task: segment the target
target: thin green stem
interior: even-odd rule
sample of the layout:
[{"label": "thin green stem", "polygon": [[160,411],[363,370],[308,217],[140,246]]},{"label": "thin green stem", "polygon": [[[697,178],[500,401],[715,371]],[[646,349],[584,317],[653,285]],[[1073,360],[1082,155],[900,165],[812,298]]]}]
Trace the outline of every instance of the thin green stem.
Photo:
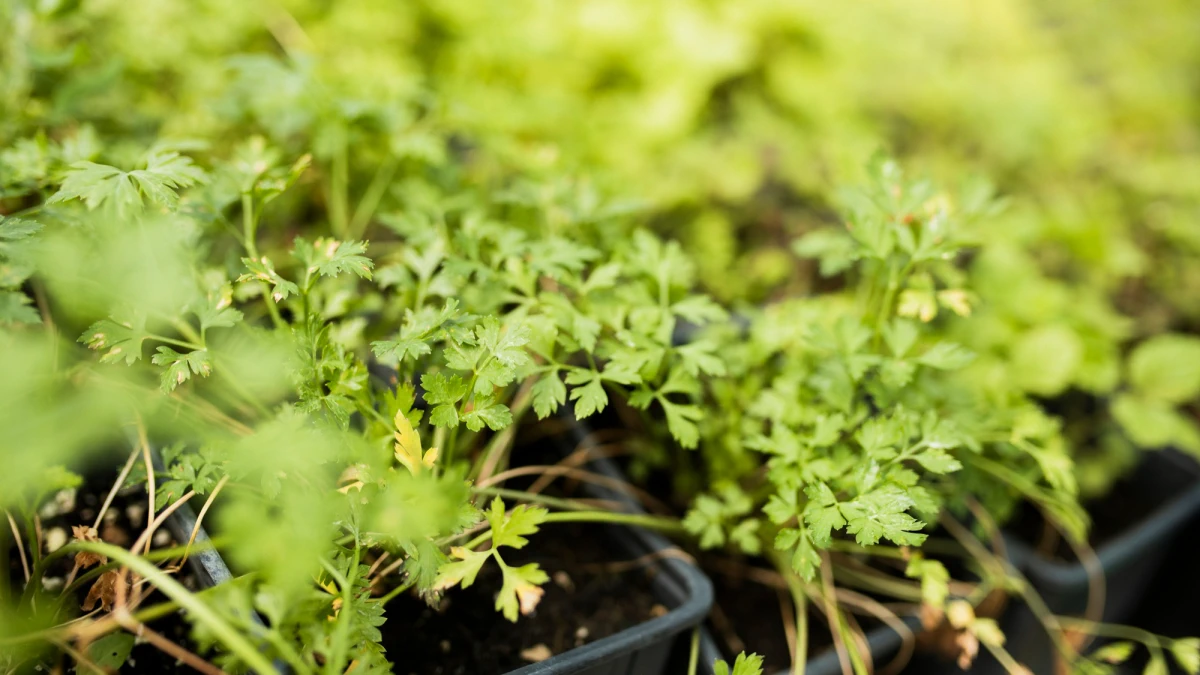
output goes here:
[{"label": "thin green stem", "polygon": [[332,229],[339,239],[345,239],[349,233],[349,224],[348,205],[349,201],[348,188],[349,179],[348,164],[348,146],[345,128],[341,126],[332,161],[329,209]]},{"label": "thin green stem", "polygon": [[546,516],[543,522],[550,523],[579,522],[588,522],[620,524],[643,527],[668,532],[683,533],[684,529],[682,522],[674,518],[645,514],[636,514],[601,511],[589,512],[567,512],[551,513]]},{"label": "thin green stem", "polygon": [[189,340],[199,346],[197,348],[204,349],[206,344],[203,338],[189,323],[178,318],[171,318],[170,323],[177,330]]},{"label": "thin green stem", "polygon": [[259,256],[256,245],[256,239],[257,219],[254,212],[252,195],[248,192],[244,192],[241,196],[242,215],[243,235],[243,245],[250,257],[257,260]]},{"label": "thin green stem", "polygon": [[796,643],[795,656],[793,660],[793,675],[804,675],[807,663],[808,636],[807,596],[803,586],[792,571],[786,566],[781,566],[780,570],[786,581],[791,595],[796,616]]},{"label": "thin green stem", "polygon": [[1150,647],[1169,647],[1170,640],[1136,627],[1097,622],[1079,618],[1064,616],[1055,616],[1059,623],[1065,627],[1095,636],[1116,638],[1138,642]]},{"label": "thin green stem", "polygon": [[155,334],[147,334],[148,338],[187,349],[190,350],[202,350],[206,348],[203,345],[192,342],[179,340]]},{"label": "thin green stem", "polygon": [[595,506],[574,500],[558,498],[550,496],[510,489],[491,487],[484,488],[472,488],[473,492],[480,495],[497,496],[511,500],[541,504],[563,510],[570,511],[595,511]]},{"label": "thin green stem", "polygon": [[[684,529],[681,520],[660,516],[602,511],[592,511],[577,511],[550,513],[545,516],[541,523],[586,522],[620,524],[643,527],[666,532],[682,533]],[[492,536],[491,528],[479,534],[464,546],[468,549],[474,549]]]},{"label": "thin green stem", "polygon": [[[256,244],[256,237],[259,215],[255,210],[251,193],[247,192],[241,196],[243,229],[243,245],[249,257],[258,261],[259,256]],[[262,294],[273,323],[277,329],[286,328],[286,324],[283,320],[269,286],[266,282],[259,282]]]},{"label": "thin green stem", "polygon": [[519,421],[532,405],[532,385],[528,382],[522,385],[510,407],[513,423],[494,436],[480,455],[480,459],[472,466],[469,478],[476,478],[485,470],[490,474],[495,471],[500,470],[516,436]]},{"label": "thin green stem", "polygon": [[389,154],[377,169],[371,182],[354,212],[349,225],[350,238],[356,239],[362,236],[371,218],[374,214],[394,174],[398,163],[396,157]]},{"label": "thin green stem", "polygon": [[692,637],[690,642],[689,655],[688,675],[697,675],[699,662],[699,648],[700,628],[698,626],[693,629]]},{"label": "thin green stem", "polygon": [[333,641],[333,653],[325,668],[326,672],[332,675],[344,672],[348,645],[349,618],[354,610],[352,606],[353,598],[353,584],[357,576],[361,550],[356,539],[354,551],[349,574],[349,578],[341,574],[332,564],[325,560],[321,561],[322,566],[339,585],[342,596],[342,605],[338,614],[338,624]]},{"label": "thin green stem", "polygon": [[410,579],[393,589],[379,599],[380,603],[385,606],[393,599],[413,586],[415,582],[415,579]]}]

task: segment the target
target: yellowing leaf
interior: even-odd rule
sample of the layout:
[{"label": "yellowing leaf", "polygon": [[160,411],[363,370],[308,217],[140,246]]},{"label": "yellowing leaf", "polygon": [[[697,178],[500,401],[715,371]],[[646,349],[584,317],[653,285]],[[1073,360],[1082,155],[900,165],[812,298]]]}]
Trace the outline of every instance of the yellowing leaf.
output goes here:
[{"label": "yellowing leaf", "polygon": [[395,455],[398,461],[406,467],[414,475],[420,473],[422,467],[431,468],[439,455],[439,448],[432,448],[427,451],[423,451],[420,437],[402,410],[395,415],[394,422],[397,430],[395,434]]}]

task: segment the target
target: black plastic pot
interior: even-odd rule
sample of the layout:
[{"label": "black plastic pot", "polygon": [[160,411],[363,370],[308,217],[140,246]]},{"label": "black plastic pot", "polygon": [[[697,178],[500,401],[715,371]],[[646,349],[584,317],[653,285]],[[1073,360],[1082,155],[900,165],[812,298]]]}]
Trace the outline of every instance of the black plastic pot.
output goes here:
[{"label": "black plastic pot", "polygon": [[[555,656],[548,660],[511,671],[510,675],[665,675],[675,638],[701,624],[710,610],[713,600],[712,584],[696,565],[679,558],[667,557],[656,563],[660,573],[652,580],[656,599],[670,610],[667,614],[630,628],[611,636]],[[642,528],[605,525],[605,532],[621,555],[630,559],[672,548],[673,544],[659,534]],[[622,503],[628,512],[644,513],[640,503],[628,493],[588,483],[581,487],[588,497]],[[587,470],[624,482],[626,478],[614,462],[604,457],[594,457],[586,465]],[[589,428],[571,418],[564,418],[569,424],[568,451],[588,442]]]},{"label": "black plastic pot", "polygon": [[[901,635],[887,626],[879,626],[866,633],[870,654],[877,668],[889,662],[899,651],[903,643]],[[731,663],[736,655],[724,655],[707,628],[701,628],[699,650],[699,674],[708,675],[713,674],[712,663],[718,659],[724,659]],[[805,671],[806,675],[840,675],[842,670],[835,650],[831,647],[809,659]],[[589,470],[614,478],[624,480],[624,475],[612,461],[606,458],[591,459]],[[638,502],[629,495],[612,490],[592,486],[587,490],[597,498],[622,501],[639,510]],[[586,442],[587,428],[575,422],[572,427],[576,443]],[[674,663],[672,673],[682,671],[686,666],[686,657],[677,652],[676,657],[678,662]],[[903,619],[912,631],[920,631],[920,621],[915,617],[907,617]],[[705,578],[709,585],[706,591],[708,595],[703,615],[707,615],[712,599],[711,583]],[[646,671],[636,670],[629,673],[656,673],[665,671]],[[662,540],[659,535],[647,532],[650,537]],[[790,675],[790,671],[783,671],[777,675]],[[670,545],[664,539],[662,545]],[[666,562],[680,562],[673,559]],[[517,673],[526,673],[523,669]],[[694,566],[686,565],[694,570]]]},{"label": "black plastic pot", "polygon": [[[876,670],[887,665],[899,652],[903,643],[903,637],[889,626],[879,626],[865,633],[869,651]],[[829,648],[809,658],[805,670],[805,675],[841,675],[842,671],[838,656],[833,647]],[[716,642],[706,628],[701,634],[700,663],[700,674],[709,675],[713,673],[712,664],[717,658],[722,658],[732,663],[734,655],[723,655]],[[915,617],[906,617],[902,619],[913,632],[921,631],[919,620]],[[783,670],[773,675],[791,675],[791,670]]]},{"label": "black plastic pot", "polygon": [[[655,563],[658,571],[652,582],[656,601],[669,609],[668,613],[604,638],[509,672],[507,675],[663,675],[676,636],[700,624],[708,614],[713,598],[711,582],[695,565],[678,558],[665,558]],[[671,543],[660,535],[641,528],[606,525],[603,532],[623,558],[633,559],[672,547]],[[209,547],[194,554],[189,560],[201,586],[208,587],[232,579],[230,569],[218,551]],[[168,520],[166,524],[178,541],[187,541],[196,523],[195,513],[185,503]],[[630,512],[643,512],[639,504],[628,496],[606,489],[590,486],[583,488],[594,498],[621,500]],[[622,478],[619,468],[606,459],[593,460],[589,469],[616,478]],[[195,539],[198,544],[208,541],[208,535],[201,526]],[[574,434],[580,442],[586,435],[586,431],[579,427]],[[288,673],[287,665],[277,662],[275,667],[282,673]]]},{"label": "black plastic pot", "polygon": [[[1095,553],[1105,581],[1104,622],[1127,622],[1150,584],[1154,580],[1173,541],[1189,522],[1200,515],[1200,463],[1173,449],[1147,453],[1131,478],[1115,487],[1124,495],[1146,503],[1157,504],[1139,523],[1097,547]],[[1082,563],[1049,559],[1039,554],[1025,541],[1006,532],[1006,543],[1015,561],[1053,613],[1080,616],[1087,607],[1090,584],[1088,570]],[[1037,673],[1054,672],[1052,646],[1044,629],[1028,607],[1017,603],[1002,621],[1011,653]]]}]

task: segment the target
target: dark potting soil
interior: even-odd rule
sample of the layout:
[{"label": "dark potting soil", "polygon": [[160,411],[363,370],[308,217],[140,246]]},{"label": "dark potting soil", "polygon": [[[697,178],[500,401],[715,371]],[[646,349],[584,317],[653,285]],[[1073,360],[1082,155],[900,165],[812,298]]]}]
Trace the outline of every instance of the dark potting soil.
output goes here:
[{"label": "dark potting soil", "polygon": [[557,654],[614,634],[668,611],[655,598],[652,583],[653,567],[643,566],[627,570],[609,568],[610,564],[626,561],[630,555],[615,546],[601,526],[582,524],[555,524],[544,527],[523,550],[504,549],[504,557],[509,566],[536,562],[551,578],[534,613],[509,623],[493,606],[503,580],[495,563],[487,562],[472,587],[449,591],[434,608],[413,594],[398,598],[388,606],[386,623],[381,627],[384,647],[394,664],[393,672],[403,675],[488,675],[504,673],[530,663],[539,651]]},{"label": "dark potting soil", "polygon": [[[43,509],[43,541],[70,542],[72,526],[90,526],[95,524],[97,514],[117,475],[116,471],[90,475],[73,494],[63,493],[55,498],[55,506],[50,510]],[[107,543],[127,547],[139,536],[146,524],[147,501],[144,487],[127,487],[118,491],[98,529],[99,537]],[[191,672],[172,657],[150,644],[142,642],[134,645],[121,673],[158,673]],[[194,650],[189,638],[189,624],[177,613],[172,613],[149,624],[152,629],[172,641]],[[2,540],[9,546],[6,557],[12,594],[19,595],[19,582],[24,578],[17,548],[11,544],[11,535]],[[57,593],[73,566],[74,556],[63,556],[49,567],[45,576],[53,591]],[[175,575],[175,579],[191,590],[198,590],[196,577],[186,567]],[[169,547],[175,543],[164,526],[155,533],[155,547]],[[90,587],[90,583],[81,586],[75,593],[74,606],[76,615],[84,613],[80,608]],[[142,608],[168,601],[161,593],[153,592],[142,603]],[[68,670],[72,664],[63,662]]]},{"label": "dark potting soil", "polygon": [[[768,673],[784,671],[790,667],[791,660],[781,603],[781,590],[727,572],[735,559],[724,555],[707,554],[700,557],[701,566],[710,571],[714,587],[714,610],[709,621],[712,633],[726,656],[731,657],[742,651],[759,654],[764,660],[764,672]],[[810,621],[809,640],[809,654],[817,654],[832,645],[832,638],[819,619],[814,619]],[[794,623],[794,615],[787,620]]]}]

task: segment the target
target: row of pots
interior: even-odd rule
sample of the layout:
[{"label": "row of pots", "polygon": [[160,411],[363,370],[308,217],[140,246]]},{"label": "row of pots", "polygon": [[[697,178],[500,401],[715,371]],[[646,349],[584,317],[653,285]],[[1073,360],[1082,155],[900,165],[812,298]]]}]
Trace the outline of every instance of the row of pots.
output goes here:
[{"label": "row of pots", "polygon": [[[1150,582],[1154,578],[1175,538],[1200,512],[1200,466],[1192,459],[1173,450],[1147,453],[1132,478],[1118,487],[1152,499],[1159,504],[1134,526],[1102,543],[1094,552],[1105,583],[1103,619],[1106,623],[1127,621]],[[678,648],[672,663],[672,651],[678,641],[687,641],[693,628],[703,625],[713,602],[713,585],[699,567],[681,557],[663,557],[654,563],[653,589],[657,601],[670,610],[665,614],[602,639],[512,671],[509,675],[658,675],[682,669]],[[1090,570],[1082,563],[1046,558],[1019,537],[1004,533],[1011,562],[1021,571],[1055,614],[1081,614],[1089,602]],[[1009,608],[1001,619],[1010,653],[1037,673],[1054,673],[1054,654],[1049,638],[1031,611],[1019,603]],[[635,527],[605,525],[606,534],[618,556],[631,559],[673,547],[662,535]],[[213,585],[230,578],[229,568],[216,550],[209,549],[190,560],[202,585]],[[901,648],[902,638],[888,626],[879,626],[866,634],[874,664],[887,663]],[[837,675],[841,670],[836,653],[831,649],[809,657],[806,673],[810,675]],[[631,512],[642,509],[632,496],[605,487],[587,485],[588,497],[623,502]],[[706,629],[701,629],[700,673],[711,672],[712,660],[724,656]],[[179,537],[191,532],[195,517],[186,506],[175,513],[170,524]],[[595,458],[586,468],[619,479],[622,471],[608,458]],[[1003,673],[998,664],[982,657],[971,670],[975,673]],[[955,666],[930,662],[919,667],[924,673],[940,667],[949,673],[959,672]],[[587,430],[573,425],[576,441],[583,442]],[[919,625],[915,618],[909,620],[913,629]]]}]

